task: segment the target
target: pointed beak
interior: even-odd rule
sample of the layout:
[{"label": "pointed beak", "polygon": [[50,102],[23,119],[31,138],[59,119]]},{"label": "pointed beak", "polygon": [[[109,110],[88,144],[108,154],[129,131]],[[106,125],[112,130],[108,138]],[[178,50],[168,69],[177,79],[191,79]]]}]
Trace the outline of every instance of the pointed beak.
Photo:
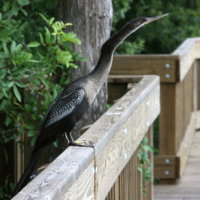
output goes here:
[{"label": "pointed beak", "polygon": [[153,17],[147,17],[145,22],[143,23],[146,24],[147,24],[160,19],[169,15],[168,13],[166,14],[165,14]]}]

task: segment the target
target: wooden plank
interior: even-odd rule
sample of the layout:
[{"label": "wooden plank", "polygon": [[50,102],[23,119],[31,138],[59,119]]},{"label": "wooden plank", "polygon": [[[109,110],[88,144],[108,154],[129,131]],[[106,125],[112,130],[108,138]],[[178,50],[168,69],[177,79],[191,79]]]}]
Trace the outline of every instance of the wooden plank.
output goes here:
[{"label": "wooden plank", "polygon": [[155,199],[156,200],[169,200],[173,199],[177,200],[180,199],[187,200],[194,199],[196,200],[200,199],[200,172],[199,168],[200,158],[200,135],[199,133],[195,134],[195,135],[193,139],[193,143],[190,149],[189,157],[183,176],[176,183],[176,184],[155,185],[154,189]]},{"label": "wooden plank", "polygon": [[199,88],[198,77],[199,77],[198,73],[198,69],[199,65],[197,64],[199,64],[197,60],[196,60],[193,65],[193,79],[192,81],[193,85],[193,89],[192,87],[193,95],[192,93],[193,97],[193,110],[196,111],[198,110],[198,96],[199,96],[198,94],[199,90],[198,92]]},{"label": "wooden plank", "polygon": [[184,101],[185,105],[184,106],[184,121],[185,127],[184,125],[184,130],[186,130],[188,124],[189,124],[191,117],[191,115],[194,110],[194,94],[193,96],[194,90],[194,81],[193,83],[194,77],[194,64],[190,69],[185,77],[184,81]]},{"label": "wooden plank", "polygon": [[197,72],[197,87],[198,85],[197,92],[197,110],[200,110],[200,86],[199,88],[200,82],[200,59],[197,59],[196,62],[197,67],[196,65],[197,69],[196,68]]},{"label": "wooden plank", "polygon": [[110,74],[113,75],[131,75],[129,74],[136,75],[159,75],[161,80],[161,82],[176,82],[177,78],[177,61],[178,57],[177,56],[167,55],[116,55],[118,56],[114,56],[113,63]]},{"label": "wooden plank", "polygon": [[177,178],[176,173],[175,167],[173,166],[155,166],[154,170],[155,178],[168,179],[173,179]]},{"label": "wooden plank", "polygon": [[179,162],[180,164],[179,158],[173,155],[158,155],[154,157],[154,164],[155,162],[154,169],[154,174],[155,178],[162,179],[174,179],[178,178],[179,172]]},{"label": "wooden plank", "polygon": [[182,81],[188,72],[195,60],[196,59],[200,57],[200,38],[188,38],[171,54],[174,56],[178,56],[179,58],[179,75],[178,80]]},{"label": "wooden plank", "polygon": [[[154,175],[154,156],[152,152],[149,152],[149,157],[151,162],[152,168],[152,177],[150,181],[146,182],[144,186],[143,187],[145,188],[146,194],[144,195],[144,199],[147,200],[151,200],[155,199],[153,197],[153,191]],[[148,131],[146,135],[147,139],[148,137],[149,145],[152,146],[153,146],[153,126],[151,126]]]},{"label": "wooden plank", "polygon": [[161,111],[159,119],[159,153],[162,155],[175,155],[176,151],[175,134],[175,109],[176,89],[176,85],[172,83],[173,84],[167,84],[163,83],[162,85],[161,83]]},{"label": "wooden plank", "polygon": [[154,160],[155,164],[159,166],[159,165],[164,166],[162,165],[172,166],[176,165],[176,156],[170,155],[158,155],[154,157]]},{"label": "wooden plank", "polygon": [[[144,134],[147,130],[149,121],[149,117],[155,119],[152,115],[154,111],[158,114],[159,110],[149,109],[150,105],[148,105],[148,101],[151,105],[155,101],[155,97],[159,99],[159,94],[157,89],[145,100],[143,100],[143,103],[137,107],[137,109],[132,114],[129,119],[125,121],[122,127],[120,127],[113,137],[111,141],[106,145],[105,145],[103,150],[97,157],[96,163],[98,170],[96,178],[97,182],[97,199],[104,199],[108,192],[123,168],[124,164],[126,164],[144,136]],[[110,173],[112,170],[112,174]]]},{"label": "wooden plank", "polygon": [[179,148],[177,156],[181,157],[180,158],[180,172],[179,170],[180,176],[182,175],[185,168],[186,163],[188,158],[189,152],[191,148],[192,143],[195,131],[196,113],[193,113],[191,116],[190,122],[185,131],[185,133],[182,141],[180,145],[180,148]]},{"label": "wooden plank", "polygon": [[[119,99],[118,102],[111,107],[110,110],[105,113],[104,117],[100,118],[94,125],[95,130],[91,127],[80,139],[88,140],[92,141],[95,145],[95,151],[97,156],[96,160],[97,170],[96,179],[97,199],[104,199],[114,183],[121,172],[124,166],[128,161],[140,142],[148,128],[159,113],[159,79],[156,79],[151,76],[143,79],[137,84],[128,92],[126,94],[126,99],[125,96]],[[124,110],[126,107],[126,113]]]},{"label": "wooden plank", "polygon": [[[136,199],[144,200],[143,199],[143,187],[142,174],[141,173],[137,171],[136,176],[137,176],[136,180],[137,186],[137,192],[136,195],[137,193]],[[138,164],[138,161],[137,162]]]},{"label": "wooden plank", "polygon": [[[147,200],[152,200],[153,198],[152,192],[153,180],[153,176],[151,181],[147,183],[144,184],[142,178],[143,180],[142,176],[138,170],[138,160],[137,156],[138,152],[136,151],[130,159],[129,161],[117,179],[111,190],[106,198],[106,200],[136,200],[140,199]],[[151,143],[152,140],[152,128],[150,128],[146,135]],[[150,156],[151,161],[153,157],[152,152]],[[143,188],[146,192],[146,194],[143,193]],[[118,187],[115,186],[117,185]]]},{"label": "wooden plank", "polygon": [[[33,199],[36,197],[41,200],[46,199],[63,199],[63,197],[66,193],[65,199],[71,198],[71,194],[73,193],[73,200],[80,199],[80,196],[88,195],[86,199],[90,199],[103,200],[121,172],[135,151],[150,126],[157,117],[160,111],[159,100],[159,78],[154,76],[149,76],[142,79],[120,99],[97,121],[79,139],[90,141],[94,144],[94,149],[90,148],[70,147],[65,151],[21,191],[13,200],[18,200]],[[78,193],[76,186],[82,182],[88,183],[81,186]],[[127,185],[127,182],[122,179],[121,184]]]},{"label": "wooden plank", "polygon": [[75,182],[68,190],[63,196],[61,196],[63,200],[78,200],[87,199],[87,200],[91,199],[91,200],[95,199],[94,186],[94,175],[93,177],[94,171],[94,164],[93,161]]},{"label": "wooden plank", "polygon": [[196,120],[195,124],[195,128],[197,129],[200,129],[200,111],[197,111],[195,112],[196,118],[195,122]]},{"label": "wooden plank", "polygon": [[183,136],[184,132],[185,120],[184,122],[185,115],[184,117],[185,103],[186,99],[184,97],[184,81],[180,82],[178,82],[175,86],[175,111],[174,109],[175,115],[175,133],[174,131],[175,139],[175,156],[177,152],[178,151],[181,140]]},{"label": "wooden plank", "polygon": [[130,74],[135,75],[145,75],[152,74],[160,76],[161,82],[165,83],[178,82],[183,80],[196,59],[200,58],[200,38],[188,38],[173,52],[171,54],[155,55],[120,55],[114,56],[113,62],[113,66],[111,70],[111,75],[123,75],[121,74],[128,75]]},{"label": "wooden plank", "polygon": [[120,83],[118,84],[127,83],[137,83],[142,80],[143,77],[142,76],[138,76],[134,75],[135,76],[131,75],[109,75],[108,82],[110,83],[108,84],[113,83]]},{"label": "wooden plank", "polygon": [[[20,178],[23,173],[25,168],[25,164],[24,159],[25,157],[24,152],[24,147],[25,149],[24,145],[20,145],[19,143],[15,143],[14,147],[15,161],[15,173],[14,171],[15,177],[15,181],[17,182]],[[24,141],[25,141],[24,138],[24,134],[23,134],[19,136],[19,140]]]},{"label": "wooden plank", "polygon": [[[88,148],[86,147],[82,148],[78,147],[70,147],[65,151],[44,170],[34,179],[20,192],[12,200],[22,200],[29,199],[29,200],[37,198],[41,200],[49,199],[54,200],[63,199],[64,196],[66,200],[67,199],[71,199],[75,200],[82,199],[82,196],[87,197],[84,199],[94,199],[94,166],[93,162],[94,156],[94,152],[92,148]],[[82,182],[81,187],[79,186],[77,191],[77,186]]]},{"label": "wooden plank", "polygon": [[175,122],[176,130],[175,128],[176,140],[176,151],[177,153],[180,146],[180,144],[184,136],[186,128],[190,122],[191,114],[193,111],[193,71],[194,67],[191,67],[188,72],[183,81],[180,82],[176,84],[176,103],[175,118]]},{"label": "wooden plank", "polygon": [[161,113],[159,118],[160,128],[159,139],[160,137],[159,144],[159,150],[160,154],[165,155],[176,155],[180,145],[180,143],[184,135],[185,130],[189,122],[190,118],[190,114],[193,110],[193,73],[193,68],[190,69],[184,80],[175,84],[164,84],[166,83],[161,84]]}]

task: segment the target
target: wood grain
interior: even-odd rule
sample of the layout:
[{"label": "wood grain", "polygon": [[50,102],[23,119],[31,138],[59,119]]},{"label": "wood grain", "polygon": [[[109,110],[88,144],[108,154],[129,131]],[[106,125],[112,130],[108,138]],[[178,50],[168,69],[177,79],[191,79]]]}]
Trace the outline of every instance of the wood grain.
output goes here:
[{"label": "wood grain", "polygon": [[184,79],[189,70],[196,59],[200,58],[200,38],[188,38],[174,51],[171,55],[180,57],[179,58],[179,75],[178,80],[181,81]]},{"label": "wood grain", "polygon": [[185,168],[189,153],[192,146],[192,142],[194,137],[195,131],[195,127],[196,113],[192,113],[190,121],[185,131],[185,133],[180,145],[177,155],[179,158],[180,156],[180,167],[179,176],[182,176],[183,173]]},{"label": "wood grain", "polygon": [[[119,175],[135,151],[147,131],[157,117],[160,111],[159,96],[159,78],[155,76],[151,76],[147,77],[144,77],[122,97],[97,121],[81,136],[80,140],[85,140],[90,141],[94,144],[94,148],[82,147],[69,147],[32,181],[17,195],[12,200],[18,200],[49,199],[53,200],[70,199],[78,200],[82,198],[88,199],[103,200],[106,196]],[[122,179],[121,184],[128,185],[128,180]],[[117,195],[125,194],[128,190],[124,190]],[[127,176],[127,170],[123,176]],[[77,187],[79,188],[77,193]]]},{"label": "wood grain", "polygon": [[200,129],[200,111],[196,111],[195,114],[196,112],[196,116],[195,125],[196,123],[195,127],[196,129]]},{"label": "wood grain", "polygon": [[199,168],[200,158],[200,147],[199,142],[200,144],[200,132],[197,132],[194,136],[192,145],[190,149],[188,162],[187,163],[183,175],[180,180],[176,182],[176,184],[155,185],[154,189],[154,200],[199,200],[200,198],[200,172]]},{"label": "wood grain", "polygon": [[97,199],[104,199],[111,187],[114,183],[117,177],[118,177],[124,166],[128,161],[134,152],[144,136],[145,132],[148,130],[148,126],[152,123],[151,119],[155,120],[156,115],[159,113],[159,109],[157,110],[149,105],[156,104],[155,99],[159,98],[159,94],[157,89],[149,95],[149,96],[145,98],[141,104],[137,106],[136,110],[132,114],[124,123],[118,130],[108,144],[105,145],[103,151],[97,155],[96,163],[98,170],[96,179],[97,181]]},{"label": "wood grain", "polygon": [[[93,199],[94,192],[94,167],[93,162],[94,156],[94,152],[92,148],[84,147],[85,148],[75,147],[70,147],[65,151],[57,158],[44,170],[13,198],[13,200],[18,200],[49,199],[53,200],[70,199],[75,199],[79,200],[81,195],[86,191],[85,195],[90,199]],[[84,191],[79,188],[79,192],[74,192],[78,189],[73,190],[73,196],[71,196],[71,190],[81,182],[83,182],[84,178],[84,184],[82,188]],[[70,194],[70,196],[66,195]]]},{"label": "wood grain", "polygon": [[176,82],[177,74],[177,65],[176,65],[178,57],[177,56],[167,55],[116,55],[118,56],[114,56],[112,69],[111,70],[110,74],[113,75],[131,75],[129,74],[136,75],[159,75],[161,80],[161,82]]},{"label": "wood grain", "polygon": [[165,84],[161,84],[161,112],[159,118],[159,153],[162,155],[175,155],[176,151],[176,145],[175,136],[176,138],[175,129],[175,112],[176,106],[175,108],[176,96],[176,91],[175,84],[167,84],[163,83]]},{"label": "wood grain", "polygon": [[81,199],[93,200],[95,199],[94,186],[94,163],[92,162],[88,167],[88,168],[84,170],[84,171],[81,175],[62,197],[63,200],[83,200]]},{"label": "wood grain", "polygon": [[197,90],[197,110],[200,110],[200,86],[199,88],[200,82],[200,59],[197,59],[196,62],[196,66],[197,70],[196,68],[197,76],[197,87],[198,85]]},{"label": "wood grain", "polygon": [[120,55],[114,56],[113,65],[111,72],[111,74],[116,75],[128,74],[137,75],[146,75],[150,74],[159,75],[162,83],[181,82],[185,77],[195,61],[195,60],[200,58],[200,38],[188,38],[174,51],[170,54],[156,55]]}]

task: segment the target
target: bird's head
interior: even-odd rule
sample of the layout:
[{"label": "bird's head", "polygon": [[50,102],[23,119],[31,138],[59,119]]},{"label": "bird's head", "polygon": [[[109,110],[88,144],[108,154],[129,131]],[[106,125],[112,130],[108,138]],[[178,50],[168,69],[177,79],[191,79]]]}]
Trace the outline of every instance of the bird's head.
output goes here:
[{"label": "bird's head", "polygon": [[168,14],[164,14],[162,15],[161,15],[153,17],[138,17],[130,21],[129,24],[132,28],[133,30],[134,31],[143,26],[147,24],[160,19],[166,16],[168,16]]}]

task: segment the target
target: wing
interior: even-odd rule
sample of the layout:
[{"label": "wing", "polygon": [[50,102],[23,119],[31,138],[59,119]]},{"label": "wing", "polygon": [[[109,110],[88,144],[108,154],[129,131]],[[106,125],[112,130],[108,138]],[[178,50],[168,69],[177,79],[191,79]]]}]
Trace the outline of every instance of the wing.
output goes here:
[{"label": "wing", "polygon": [[68,116],[73,112],[76,111],[78,106],[84,101],[86,101],[86,95],[84,90],[82,89],[77,89],[75,90],[66,92],[58,98],[56,100],[52,105],[48,111],[48,112],[44,120],[43,126],[46,127],[47,127],[59,121]]}]

